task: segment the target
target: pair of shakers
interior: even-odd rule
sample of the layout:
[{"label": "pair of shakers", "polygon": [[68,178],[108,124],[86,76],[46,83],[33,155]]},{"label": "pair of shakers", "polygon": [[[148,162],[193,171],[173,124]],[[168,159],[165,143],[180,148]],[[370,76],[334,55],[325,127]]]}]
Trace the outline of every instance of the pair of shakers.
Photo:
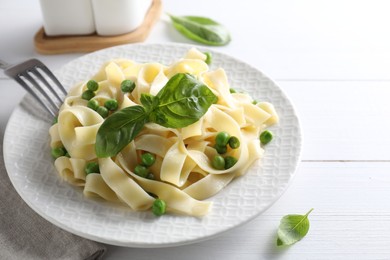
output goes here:
[{"label": "pair of shakers", "polygon": [[141,25],[152,3],[152,0],[40,0],[43,19],[43,23],[45,34],[49,36],[78,35],[87,35],[96,33],[102,36],[111,36],[123,34],[131,32]]}]

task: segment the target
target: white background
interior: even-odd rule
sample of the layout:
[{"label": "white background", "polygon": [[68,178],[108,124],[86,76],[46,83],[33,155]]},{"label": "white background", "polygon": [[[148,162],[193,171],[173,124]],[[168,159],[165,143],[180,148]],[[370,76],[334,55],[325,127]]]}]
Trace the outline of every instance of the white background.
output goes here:
[{"label": "white background", "polygon": [[[276,81],[294,103],[301,120],[304,136],[302,161],[295,178],[286,192],[270,209],[247,224],[207,241],[186,246],[158,249],[146,249],[124,248],[110,246],[105,259],[327,259],[390,259],[390,135],[390,1],[378,0],[292,0],[288,1],[244,0],[199,0],[195,1],[163,0],[164,11],[178,15],[198,15],[211,17],[228,27],[233,38],[229,45],[214,49],[236,57],[258,68]],[[39,58],[53,70],[57,69],[83,53],[43,56],[34,51],[33,36],[42,25],[42,17],[38,0],[0,0],[0,59],[14,63],[33,57]],[[275,247],[276,232],[280,219],[287,214],[304,214],[311,208],[315,210],[310,214],[311,229],[303,240],[288,248]],[[0,72],[0,131],[1,141],[9,115],[25,93],[17,84],[7,78]],[[151,32],[146,42],[150,43],[173,42],[191,43],[175,31],[164,15]]]}]

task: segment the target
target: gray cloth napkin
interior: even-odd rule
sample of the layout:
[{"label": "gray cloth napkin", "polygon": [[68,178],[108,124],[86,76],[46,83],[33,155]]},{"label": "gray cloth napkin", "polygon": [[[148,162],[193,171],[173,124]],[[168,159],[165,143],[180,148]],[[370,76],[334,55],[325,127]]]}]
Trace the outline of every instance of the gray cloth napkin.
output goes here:
[{"label": "gray cloth napkin", "polygon": [[42,260],[49,259],[63,260],[67,259],[72,260],[84,259],[93,260],[102,258],[106,250],[105,246],[69,233],[55,226],[37,214],[22,200],[13,187],[8,176],[4,165],[2,143],[2,137],[0,137],[0,259],[20,260],[27,259],[31,260],[36,259]]}]

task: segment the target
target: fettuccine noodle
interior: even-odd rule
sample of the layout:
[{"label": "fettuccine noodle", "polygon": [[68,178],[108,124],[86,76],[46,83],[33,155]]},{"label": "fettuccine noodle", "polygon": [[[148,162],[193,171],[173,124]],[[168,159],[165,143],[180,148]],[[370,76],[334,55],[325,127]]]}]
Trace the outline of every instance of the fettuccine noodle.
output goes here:
[{"label": "fettuccine noodle", "polygon": [[[223,69],[210,70],[205,61],[207,56],[196,49],[191,49],[185,56],[169,66],[157,63],[138,63],[134,61],[123,59],[108,61],[92,79],[98,82],[99,88],[93,98],[102,104],[107,100],[116,99],[119,104],[119,109],[140,104],[141,93],[156,95],[165,85],[171,77],[178,73],[189,73],[208,86],[218,98],[218,102],[210,107],[204,116],[194,124],[180,129],[165,128],[154,123],[147,123],[135,139],[114,157],[98,158],[95,153],[95,144],[97,132],[105,119],[98,113],[87,106],[87,101],[80,97],[86,89],[86,82],[77,85],[70,90],[59,112],[58,122],[50,128],[51,148],[63,146],[68,154],[55,159],[54,165],[61,178],[71,184],[82,187],[84,195],[88,197],[98,197],[104,200],[120,202],[125,204],[133,210],[138,211],[150,209],[156,197],[165,201],[169,212],[194,216],[204,216],[210,211],[212,203],[206,200],[219,192],[235,178],[245,174],[252,163],[263,156],[263,149],[259,141],[259,135],[265,128],[278,122],[278,117],[272,104],[265,102],[255,103],[248,94],[238,93],[231,93],[227,77]],[[238,149],[228,149],[224,156],[233,156],[238,160],[231,168],[218,170],[211,165],[211,158],[218,154],[214,146],[216,133],[225,131],[241,140]],[[149,168],[156,178],[152,179],[141,177],[134,173],[134,169],[140,160],[140,155],[146,151],[156,156],[156,162]],[[124,79],[132,79],[136,84],[136,88],[130,93],[122,93],[120,85]],[[85,173],[85,167],[88,162],[95,162],[99,164],[100,173]]]}]

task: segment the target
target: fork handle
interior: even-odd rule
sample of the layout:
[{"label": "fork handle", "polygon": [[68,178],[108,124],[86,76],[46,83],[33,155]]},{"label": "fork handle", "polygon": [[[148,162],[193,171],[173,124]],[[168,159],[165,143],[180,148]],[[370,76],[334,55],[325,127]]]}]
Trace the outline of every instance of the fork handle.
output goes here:
[{"label": "fork handle", "polygon": [[0,59],[0,69],[3,69],[4,70],[6,69],[11,65],[6,62]]}]

